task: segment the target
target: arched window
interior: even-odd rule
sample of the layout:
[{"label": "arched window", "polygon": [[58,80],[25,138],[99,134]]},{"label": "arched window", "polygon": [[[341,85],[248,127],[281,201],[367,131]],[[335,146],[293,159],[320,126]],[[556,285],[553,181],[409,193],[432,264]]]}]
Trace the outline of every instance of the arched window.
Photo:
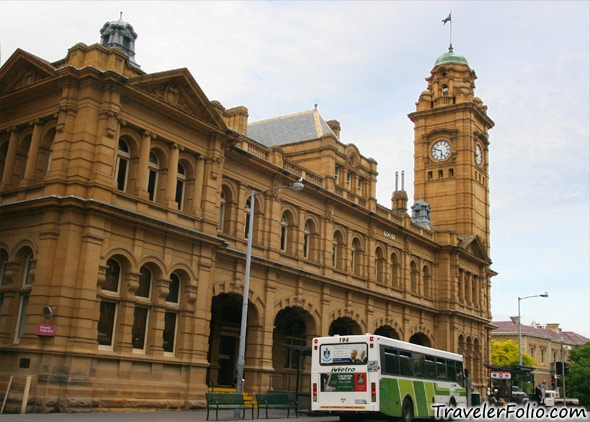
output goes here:
[{"label": "arched window", "polygon": [[419,277],[418,267],[415,261],[412,261],[410,265],[410,273],[411,291],[412,293],[417,294],[419,293],[418,276]]},{"label": "arched window", "polygon": [[32,251],[29,251],[27,255],[25,257],[24,264],[24,268],[23,285],[25,286],[33,284],[33,275],[32,271],[34,256]]},{"label": "arched window", "polygon": [[115,292],[119,291],[120,280],[121,274],[121,268],[118,262],[112,259],[107,260],[106,278],[105,282],[103,286],[103,290]]},{"label": "arched window", "polygon": [[397,287],[401,285],[399,274],[399,266],[400,268],[399,261],[397,255],[398,254],[392,253],[391,256],[390,264],[391,268],[390,269],[392,286]]},{"label": "arched window", "polygon": [[477,308],[479,308],[479,298],[478,291],[479,293],[478,284],[478,277],[475,275],[473,275],[472,280],[472,294],[471,294],[473,306]]},{"label": "arched window", "polygon": [[185,169],[182,164],[178,163],[177,180],[175,196],[175,201],[177,202],[179,210],[182,210],[184,205],[184,197],[186,181],[186,176]]},{"label": "arched window", "polygon": [[153,151],[150,151],[149,157],[148,172],[148,183],[147,190],[149,194],[149,199],[152,201],[156,201],[157,188],[159,171],[160,170],[158,157],[156,155]]},{"label": "arched window", "polygon": [[114,341],[115,326],[118,304],[120,297],[118,293],[121,283],[122,273],[121,266],[117,260],[111,258],[107,260],[105,274],[105,281],[102,287],[99,313],[99,317],[97,329],[97,340],[99,347],[105,347],[112,348]]},{"label": "arched window", "polygon": [[3,182],[2,178],[4,170],[6,163],[8,148],[9,143],[8,138],[5,142],[0,142],[0,182]]},{"label": "arched window", "polygon": [[287,248],[289,227],[288,215],[287,211],[282,214],[281,221],[281,226],[280,247],[281,251],[286,252]]},{"label": "arched window", "polygon": [[26,247],[18,253],[20,266],[22,272],[22,286],[18,293],[19,299],[19,306],[16,330],[15,331],[15,342],[18,343],[23,335],[27,317],[27,313],[32,284],[33,284],[33,272],[32,270],[34,262],[34,256],[33,252],[30,248]]},{"label": "arched window", "polygon": [[177,322],[180,309],[181,279],[179,275],[173,272],[170,277],[169,291],[165,300],[166,304],[166,307],[164,315],[164,327],[162,341],[163,341],[162,346],[165,353],[173,353],[175,349],[175,345],[177,330]]},{"label": "arched window", "polygon": [[428,266],[424,266],[423,269],[423,284],[424,290],[423,295],[426,297],[431,297],[432,293],[431,290],[431,278],[430,271]]},{"label": "arched window", "polygon": [[171,280],[169,284],[169,292],[165,300],[166,302],[179,304],[180,282],[180,280],[178,276],[174,273],[171,276]]},{"label": "arched window", "polygon": [[151,294],[152,274],[150,270],[146,266],[142,266],[140,270],[139,282],[139,286],[135,294],[137,298],[140,297],[149,298]]},{"label": "arched window", "polygon": [[218,230],[221,232],[227,233],[228,228],[226,222],[227,219],[226,214],[228,212],[227,205],[227,198],[226,191],[225,187],[222,187],[220,198],[220,202],[218,220]]},{"label": "arched window", "polygon": [[[30,144],[33,137],[29,134],[22,138],[18,145],[17,150],[14,168],[14,172],[15,180],[20,181],[24,176],[26,164],[28,160],[30,149]],[[11,184],[13,181],[8,179],[5,183]]]},{"label": "arched window", "polygon": [[334,233],[332,247],[332,264],[334,268],[340,269],[344,269],[344,238],[342,234],[338,229]]},{"label": "arched window", "polygon": [[309,258],[310,245],[311,237],[310,220],[306,220],[304,228],[303,250],[303,256],[305,259]]},{"label": "arched window", "polygon": [[464,274],[463,270],[459,270],[458,279],[458,299],[460,303],[464,303]]},{"label": "arched window", "polygon": [[361,271],[362,251],[361,243],[359,239],[355,237],[352,242],[351,257],[351,266],[352,272],[356,275],[361,275]]},{"label": "arched window", "polygon": [[375,274],[378,282],[383,282],[385,279],[385,262],[383,250],[381,247],[377,247],[375,251]]},{"label": "arched window", "polygon": [[120,138],[118,143],[118,147],[116,168],[116,172],[115,177],[117,184],[117,189],[121,191],[127,191],[127,185],[128,173],[130,157],[130,150],[128,145],[126,141]]},{"label": "arched window", "polygon": [[319,236],[315,222],[311,219],[307,219],[305,222],[304,235],[304,258],[316,261],[318,259],[318,255],[317,251],[318,247],[317,245]]},{"label": "arched window", "polygon": [[0,249],[0,285],[5,286],[3,285],[7,285],[8,281],[6,278],[6,268],[8,260],[8,256],[7,252],[3,249]]},{"label": "arched window", "polygon": [[444,84],[441,88],[441,92],[443,96],[448,96],[449,94],[449,89],[448,85]]},{"label": "arched window", "polygon": [[146,266],[142,266],[140,270],[139,283],[135,296],[140,299],[135,304],[132,329],[132,338],[131,342],[134,349],[144,350],[146,345],[146,339],[150,306],[149,298],[151,297],[152,282],[153,276],[152,271]]}]

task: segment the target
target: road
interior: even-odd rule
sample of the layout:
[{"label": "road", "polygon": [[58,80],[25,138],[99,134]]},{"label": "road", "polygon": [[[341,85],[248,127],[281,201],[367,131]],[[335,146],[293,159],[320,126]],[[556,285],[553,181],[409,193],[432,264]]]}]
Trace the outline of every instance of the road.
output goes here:
[{"label": "road", "polygon": [[[206,421],[207,414],[206,410],[196,410],[194,411],[173,411],[151,412],[109,412],[75,413],[31,414],[18,415],[6,414],[0,416],[0,422],[100,422],[105,421],[128,422],[189,422]],[[339,417],[319,417],[301,416],[296,419],[293,415],[288,419],[294,422],[332,422],[339,421]],[[286,420],[286,411],[274,410],[269,410],[269,420],[265,419],[261,413],[261,419],[253,419],[256,421],[277,422]],[[242,419],[234,419],[234,410],[225,410],[219,412],[219,421],[234,421]],[[209,421],[215,421],[215,412],[209,414]],[[246,421],[252,421],[251,414],[246,413]]]}]

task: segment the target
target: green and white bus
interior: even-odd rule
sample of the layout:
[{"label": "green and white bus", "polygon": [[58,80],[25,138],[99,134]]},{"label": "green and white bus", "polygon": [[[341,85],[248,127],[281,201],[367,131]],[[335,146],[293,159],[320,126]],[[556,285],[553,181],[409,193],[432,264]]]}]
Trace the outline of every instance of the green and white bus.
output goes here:
[{"label": "green and white bus", "polygon": [[311,387],[311,411],[319,413],[328,413],[340,416],[341,420],[367,420],[373,418],[401,417],[404,422],[408,422],[415,418],[435,417],[434,403],[450,406],[466,406],[466,390],[464,386],[463,358],[461,355],[371,334],[366,335],[334,336],[314,338],[312,346]]}]

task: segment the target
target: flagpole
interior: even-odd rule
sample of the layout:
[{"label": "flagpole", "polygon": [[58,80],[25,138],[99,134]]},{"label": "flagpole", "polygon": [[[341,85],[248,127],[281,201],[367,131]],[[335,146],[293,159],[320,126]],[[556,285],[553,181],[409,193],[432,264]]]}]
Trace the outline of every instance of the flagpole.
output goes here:
[{"label": "flagpole", "polygon": [[[450,24],[450,45],[452,48],[452,31],[453,21],[451,17]],[[449,16],[452,16],[452,10],[450,10]]]}]

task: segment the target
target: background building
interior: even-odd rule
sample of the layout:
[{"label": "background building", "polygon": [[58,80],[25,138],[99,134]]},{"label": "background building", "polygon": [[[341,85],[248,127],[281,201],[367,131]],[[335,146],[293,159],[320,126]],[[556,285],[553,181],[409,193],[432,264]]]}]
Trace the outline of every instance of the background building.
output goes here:
[{"label": "background building", "polygon": [[[590,339],[576,333],[567,331],[562,331],[558,323],[553,323],[541,325],[534,322],[530,325],[521,324],[521,351],[530,355],[536,362],[534,373],[535,384],[546,382],[548,390],[552,388],[552,377],[556,376],[555,369],[555,362],[560,361],[570,362],[569,352],[573,349],[581,347],[585,344],[590,341]],[[518,325],[512,321],[494,321],[493,323],[496,327],[492,333],[492,340],[511,340],[518,345]]]},{"label": "background building", "polygon": [[[324,121],[317,108],[260,122],[248,122],[247,107],[228,108],[208,98],[186,68],[147,75],[135,61],[133,27],[120,19],[103,26],[101,44],[72,46],[63,60],[51,63],[18,49],[0,70],[0,392],[13,378],[13,392],[30,382],[29,412],[151,408],[188,408],[203,405],[207,388],[233,385],[237,358],[251,192],[257,190],[249,296],[245,375],[247,391],[310,389],[298,351],[318,335],[375,333],[463,354],[476,388],[484,392],[487,374],[482,364],[489,361],[491,264],[489,249],[488,131],[493,125],[481,100],[474,96],[476,74],[452,48],[437,59],[410,120],[415,123],[415,200],[410,217],[403,182],[393,191],[391,208],[376,202],[377,162],[364,156],[356,145],[342,143],[339,121]],[[302,179],[306,188],[299,192],[278,188]]]}]

